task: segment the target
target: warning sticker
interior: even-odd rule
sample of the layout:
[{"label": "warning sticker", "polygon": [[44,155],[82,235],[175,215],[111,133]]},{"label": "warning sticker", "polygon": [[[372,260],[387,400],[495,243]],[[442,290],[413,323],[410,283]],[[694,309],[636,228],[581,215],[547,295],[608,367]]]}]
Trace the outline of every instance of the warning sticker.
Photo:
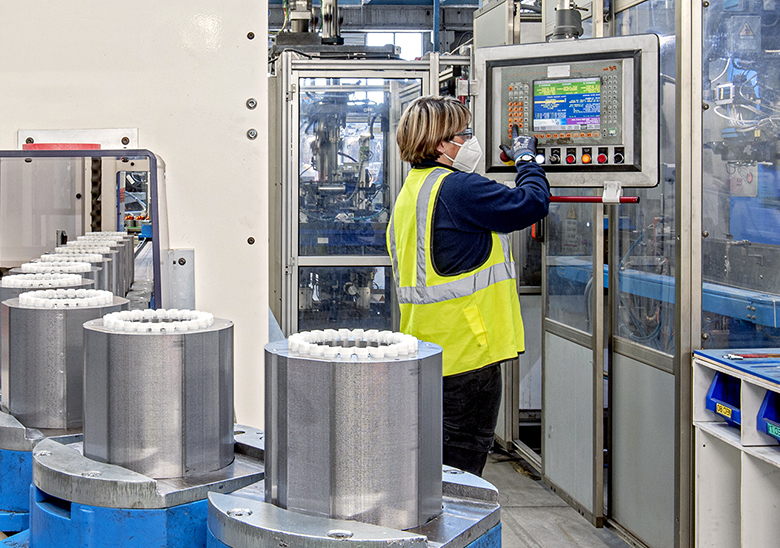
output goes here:
[{"label": "warning sticker", "polygon": [[745,23],[742,28],[739,34],[741,36],[746,36],[751,37],[755,35],[753,31],[748,23]]}]

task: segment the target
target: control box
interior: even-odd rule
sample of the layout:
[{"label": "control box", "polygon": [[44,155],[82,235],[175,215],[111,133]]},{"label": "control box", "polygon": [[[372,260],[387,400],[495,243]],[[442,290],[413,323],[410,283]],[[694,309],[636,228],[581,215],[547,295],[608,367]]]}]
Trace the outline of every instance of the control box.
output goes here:
[{"label": "control box", "polygon": [[477,77],[481,85],[475,108],[475,131],[485,150],[483,172],[497,179],[512,178],[516,169],[501,162],[499,144],[511,146],[513,126],[522,134],[537,137],[537,162],[544,166],[551,185],[601,187],[605,181],[618,181],[625,187],[654,186],[658,181],[659,42],[657,35],[640,35],[477,49],[476,54]]}]

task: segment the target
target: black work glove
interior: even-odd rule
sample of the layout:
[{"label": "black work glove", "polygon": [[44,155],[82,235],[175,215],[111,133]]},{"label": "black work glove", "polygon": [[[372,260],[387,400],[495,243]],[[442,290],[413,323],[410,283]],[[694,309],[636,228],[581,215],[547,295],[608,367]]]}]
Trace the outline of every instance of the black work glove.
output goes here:
[{"label": "black work glove", "polygon": [[502,150],[501,160],[507,162],[512,161],[516,165],[524,161],[530,161],[535,159],[537,141],[536,137],[524,135],[519,135],[519,129],[517,125],[513,125],[512,130],[512,147],[510,148],[502,144],[499,148]]}]

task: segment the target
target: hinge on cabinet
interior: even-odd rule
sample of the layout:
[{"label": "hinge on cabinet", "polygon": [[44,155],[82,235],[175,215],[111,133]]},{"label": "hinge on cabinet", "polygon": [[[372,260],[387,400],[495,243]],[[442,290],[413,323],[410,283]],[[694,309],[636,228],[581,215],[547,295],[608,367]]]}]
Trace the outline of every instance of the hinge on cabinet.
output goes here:
[{"label": "hinge on cabinet", "polygon": [[284,271],[285,275],[293,275],[296,261],[295,258],[291,257],[288,262],[284,267]]},{"label": "hinge on cabinet", "polygon": [[297,91],[297,84],[294,83],[290,85],[290,89],[286,94],[286,101],[290,102],[293,98],[293,96]]}]

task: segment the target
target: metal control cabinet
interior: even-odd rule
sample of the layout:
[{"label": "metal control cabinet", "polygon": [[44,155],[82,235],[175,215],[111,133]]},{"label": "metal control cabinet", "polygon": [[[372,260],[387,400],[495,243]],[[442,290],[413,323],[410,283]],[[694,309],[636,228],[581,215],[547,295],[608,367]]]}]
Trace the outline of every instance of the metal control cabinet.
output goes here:
[{"label": "metal control cabinet", "polygon": [[438,75],[438,55],[425,61],[312,59],[287,50],[275,62],[270,98],[271,135],[278,135],[278,142],[271,143],[271,203],[276,210],[271,213],[271,307],[286,335],[301,330],[361,326],[390,330],[394,324],[393,286],[390,260],[386,250],[385,233],[395,199],[406,174],[395,141],[396,127],[405,107],[418,96],[431,93],[431,74]]}]

